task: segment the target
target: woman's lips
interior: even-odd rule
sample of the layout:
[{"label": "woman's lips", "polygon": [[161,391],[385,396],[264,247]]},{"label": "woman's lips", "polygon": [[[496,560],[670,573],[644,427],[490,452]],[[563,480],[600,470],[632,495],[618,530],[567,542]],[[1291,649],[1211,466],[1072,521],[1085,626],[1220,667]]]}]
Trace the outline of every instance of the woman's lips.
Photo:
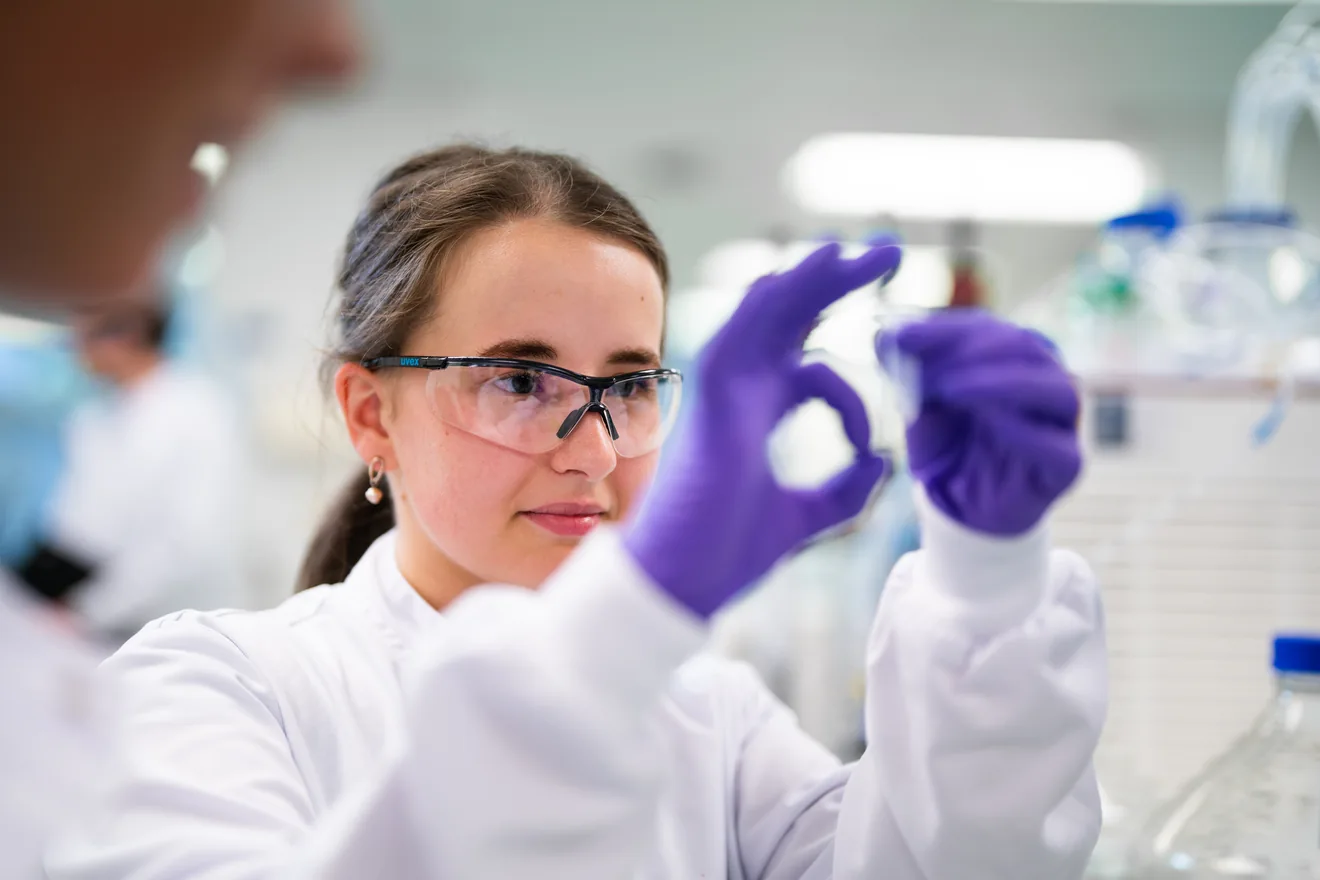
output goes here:
[{"label": "woman's lips", "polygon": [[535,525],[557,536],[564,537],[583,537],[598,525],[604,513],[599,506],[571,503],[547,505],[536,509],[522,512],[522,516]]}]

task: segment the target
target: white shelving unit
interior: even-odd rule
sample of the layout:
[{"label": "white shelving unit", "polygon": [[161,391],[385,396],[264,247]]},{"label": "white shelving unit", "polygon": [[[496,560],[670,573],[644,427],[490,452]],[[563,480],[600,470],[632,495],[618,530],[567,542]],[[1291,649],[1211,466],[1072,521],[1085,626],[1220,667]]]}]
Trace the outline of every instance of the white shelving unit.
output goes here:
[{"label": "white shelving unit", "polygon": [[1270,694],[1269,642],[1275,630],[1320,631],[1320,398],[1314,387],[1303,388],[1279,434],[1263,449],[1250,448],[1250,428],[1268,409],[1273,392],[1269,383],[1246,381],[1125,380],[1113,377],[1088,383],[1088,391],[1121,390],[1128,395],[1130,441],[1124,449],[1091,449],[1084,478],[1056,515],[1055,541],[1080,551],[1097,569],[1108,609],[1113,703],[1099,758],[1102,775],[1118,800],[1163,796],[1187,778],[1245,728]]}]

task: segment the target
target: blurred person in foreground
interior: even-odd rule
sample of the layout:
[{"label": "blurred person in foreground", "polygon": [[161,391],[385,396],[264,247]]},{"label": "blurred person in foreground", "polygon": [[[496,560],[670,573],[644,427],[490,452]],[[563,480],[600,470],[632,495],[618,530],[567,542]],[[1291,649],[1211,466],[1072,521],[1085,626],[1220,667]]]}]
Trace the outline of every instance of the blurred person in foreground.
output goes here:
[{"label": "blurred person in foreground", "polygon": [[[205,182],[190,166],[198,146],[209,141],[234,150],[278,103],[291,92],[341,82],[357,65],[359,37],[346,0],[122,0],[89,3],[84,0],[42,0],[0,4],[0,240],[0,306],[7,310],[63,315],[72,307],[112,303],[138,289],[154,270],[161,248],[174,233],[193,220],[204,198]],[[102,715],[89,680],[93,659],[67,617],[31,599],[0,571],[0,741],[0,878],[18,880],[41,876],[40,851],[52,821],[65,817],[104,771]]]},{"label": "blurred person in foreground", "polygon": [[207,376],[168,359],[164,350],[169,317],[164,298],[83,309],[73,321],[77,351],[87,372],[105,385],[105,391],[75,411],[65,430],[66,466],[54,496],[46,533],[17,575],[39,598],[67,604],[108,648],[121,644],[150,620],[184,608],[242,607],[238,523],[243,467],[237,419],[222,392]]}]

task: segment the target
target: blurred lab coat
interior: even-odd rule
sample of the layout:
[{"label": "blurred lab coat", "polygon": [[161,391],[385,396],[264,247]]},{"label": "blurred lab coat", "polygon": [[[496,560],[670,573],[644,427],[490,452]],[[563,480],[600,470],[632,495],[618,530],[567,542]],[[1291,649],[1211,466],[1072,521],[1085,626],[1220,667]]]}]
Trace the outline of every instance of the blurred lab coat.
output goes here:
[{"label": "blurred lab coat", "polygon": [[127,715],[128,777],[83,829],[50,852],[50,880],[282,880],[286,878],[444,880],[695,880],[1077,880],[1100,830],[1100,810],[1092,760],[1108,701],[1102,614],[1094,578],[1076,555],[1051,549],[1045,527],[1012,541],[973,535],[924,503],[924,547],[893,572],[875,623],[867,659],[867,752],[846,766],[810,737],[746,666],[699,653],[708,629],[650,582],[609,528],[594,533],[538,591],[492,585],[471,590],[439,614],[404,579],[396,563],[394,532],[375,542],[344,583],[303,592],[272,611],[172,615],[145,628],[102,667],[122,688]]},{"label": "blurred lab coat", "polygon": [[64,823],[76,821],[79,811],[91,803],[110,777],[112,696],[94,675],[96,656],[52,611],[31,601],[24,590],[0,569],[0,721],[0,880],[36,880],[43,877],[42,856],[49,834]]},{"label": "blurred lab coat", "polygon": [[94,573],[73,592],[72,604],[93,631],[118,644],[154,618],[177,610],[246,607],[242,584],[241,516],[243,457],[236,417],[223,393],[211,380],[166,361],[134,385],[87,402],[72,415],[66,434],[66,469],[53,497],[47,542],[87,562]]}]

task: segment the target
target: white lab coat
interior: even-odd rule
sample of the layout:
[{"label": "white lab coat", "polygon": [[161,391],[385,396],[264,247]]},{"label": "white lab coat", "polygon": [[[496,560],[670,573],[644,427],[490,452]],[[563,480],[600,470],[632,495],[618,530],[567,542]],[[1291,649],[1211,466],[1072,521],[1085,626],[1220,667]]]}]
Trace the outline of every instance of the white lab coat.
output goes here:
[{"label": "white lab coat", "polygon": [[183,608],[246,607],[242,592],[239,523],[242,481],[240,443],[234,415],[220,391],[208,379],[167,363],[127,390],[92,401],[75,412],[66,430],[67,465],[52,500],[50,542],[96,565],[93,576],[74,593],[73,604],[92,629],[111,636],[131,634],[151,620]]},{"label": "white lab coat", "polygon": [[69,821],[80,804],[86,803],[105,781],[110,747],[109,700],[94,678],[96,656],[73,632],[61,630],[53,617],[30,601],[4,572],[0,570],[0,880],[35,880],[42,877],[42,854],[47,834],[60,823]]},{"label": "white lab coat", "polygon": [[178,614],[154,624],[129,642],[104,668],[127,690],[131,780],[47,863],[52,880],[365,880],[534,880],[736,878],[740,880],[1067,880],[1081,876],[1101,822],[1092,758],[1106,708],[1106,665],[1098,591],[1084,563],[1070,552],[1050,552],[1044,528],[1014,541],[974,536],[924,505],[926,549],[900,563],[886,591],[869,649],[868,716],[870,748],[858,763],[845,767],[809,737],[745,666],[695,654],[707,629],[655,588],[608,529],[591,536],[539,592],[489,586],[471,591],[442,614],[428,607],[398,572],[392,535],[375,543],[345,584],[308,591],[265,613]]}]

